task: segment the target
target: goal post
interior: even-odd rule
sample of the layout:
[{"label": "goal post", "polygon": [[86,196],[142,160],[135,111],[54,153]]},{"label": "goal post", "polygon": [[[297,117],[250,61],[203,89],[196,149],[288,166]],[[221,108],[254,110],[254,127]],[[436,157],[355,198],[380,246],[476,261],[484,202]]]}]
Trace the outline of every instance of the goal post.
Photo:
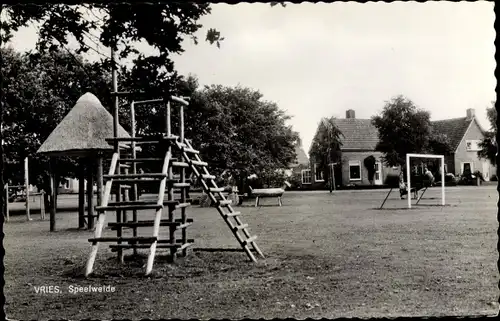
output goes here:
[{"label": "goal post", "polygon": [[406,154],[406,168],[408,184],[408,208],[411,208],[411,199],[410,195],[411,187],[411,177],[410,162],[411,158],[425,158],[440,159],[441,177],[441,205],[444,206],[445,204],[445,183],[444,160],[444,155],[419,154]]}]

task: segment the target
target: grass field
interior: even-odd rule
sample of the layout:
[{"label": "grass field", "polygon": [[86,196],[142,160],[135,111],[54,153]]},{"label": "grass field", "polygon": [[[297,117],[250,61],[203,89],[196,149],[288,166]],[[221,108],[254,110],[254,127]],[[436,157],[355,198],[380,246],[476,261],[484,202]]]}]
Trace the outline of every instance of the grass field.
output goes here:
[{"label": "grass field", "polygon": [[[120,267],[107,247],[101,245],[95,265],[95,276],[86,280],[82,275],[90,247],[87,239],[93,235],[90,231],[76,231],[77,213],[60,213],[57,219],[58,232],[49,233],[49,221],[39,221],[39,215],[33,215],[33,221],[27,223],[25,216],[15,216],[4,226],[6,257],[5,289],[7,316],[16,319],[43,319],[182,318],[305,318],[494,314],[498,312],[497,299],[498,295],[496,202],[498,198],[495,186],[447,188],[446,207],[424,206],[405,211],[406,202],[398,199],[397,192],[393,192],[384,210],[377,210],[387,191],[341,191],[332,195],[327,192],[289,192],[283,199],[283,207],[277,207],[275,199],[262,200],[262,207],[254,208],[250,202],[239,209],[252,234],[258,235],[258,243],[267,258],[255,264],[248,263],[245,253],[217,253],[195,252],[173,264],[166,263],[160,255],[155,263],[153,276],[147,278],[142,276],[142,262],[128,262]],[[190,238],[195,238],[195,248],[222,247],[237,247],[237,243],[215,209],[194,207],[188,211],[196,223],[188,229]],[[114,286],[116,291],[107,293],[69,293],[70,285]],[[438,205],[439,187],[427,192],[421,204]],[[59,286],[60,293],[36,293],[37,286]],[[152,212],[140,213],[141,218],[152,218]],[[106,230],[104,235],[112,235],[112,231]]]}]

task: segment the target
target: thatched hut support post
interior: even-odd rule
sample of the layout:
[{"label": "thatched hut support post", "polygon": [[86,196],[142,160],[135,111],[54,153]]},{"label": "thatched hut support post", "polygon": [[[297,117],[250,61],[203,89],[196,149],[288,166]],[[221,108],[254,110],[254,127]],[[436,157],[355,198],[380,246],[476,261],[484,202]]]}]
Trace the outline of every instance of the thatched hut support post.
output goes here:
[{"label": "thatched hut support post", "polygon": [[78,228],[81,229],[85,228],[85,164],[82,158],[79,159],[79,163],[78,184],[79,184],[78,191]]},{"label": "thatched hut support post", "polygon": [[92,168],[92,163],[91,158],[87,158],[87,202],[88,210],[87,208],[88,214],[88,229],[93,229],[94,225],[94,205],[93,198],[94,194],[93,187],[94,180]]},{"label": "thatched hut support post", "polygon": [[50,209],[50,231],[53,232],[56,230],[56,199],[55,201],[56,195],[56,182],[54,173],[55,167],[54,161],[51,157],[50,162],[49,176],[50,184],[50,195],[49,199]]}]

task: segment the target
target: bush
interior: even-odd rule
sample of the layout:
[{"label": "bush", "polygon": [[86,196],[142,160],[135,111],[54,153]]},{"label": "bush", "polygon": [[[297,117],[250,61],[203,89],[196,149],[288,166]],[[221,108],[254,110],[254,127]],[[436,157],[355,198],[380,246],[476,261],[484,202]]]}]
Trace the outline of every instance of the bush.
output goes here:
[{"label": "bush", "polygon": [[395,188],[399,188],[399,175],[391,174],[388,174],[384,183],[387,186]]},{"label": "bush", "polygon": [[299,173],[294,172],[291,177],[288,178],[288,181],[291,185],[290,189],[301,189],[302,179],[300,171]]},{"label": "bush", "polygon": [[273,188],[282,187],[285,181],[288,181],[289,177],[285,173],[276,171],[268,171],[257,174],[257,179],[249,180],[249,184],[252,188],[256,189],[263,188]]},{"label": "bush", "polygon": [[461,185],[476,185],[477,181],[477,177],[479,177],[481,181],[485,181],[484,180],[482,173],[480,171],[476,171],[473,173],[468,173],[462,174],[462,175],[458,181],[458,184]]}]

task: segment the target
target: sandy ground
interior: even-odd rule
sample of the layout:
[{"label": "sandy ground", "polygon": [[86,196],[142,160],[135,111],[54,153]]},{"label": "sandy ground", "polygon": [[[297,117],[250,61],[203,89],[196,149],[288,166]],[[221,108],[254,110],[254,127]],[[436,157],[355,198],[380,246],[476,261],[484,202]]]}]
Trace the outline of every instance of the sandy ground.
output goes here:
[{"label": "sandy ground", "polygon": [[[57,219],[58,232],[49,233],[49,221],[40,221],[39,215],[33,215],[33,221],[26,222],[26,216],[12,216],[11,221],[4,226],[6,257],[5,290],[7,316],[16,319],[97,319],[186,318],[308,318],[494,314],[498,312],[497,300],[498,294],[496,202],[498,198],[495,186],[447,188],[446,207],[438,207],[439,188],[428,191],[421,207],[405,211],[406,201],[399,200],[395,191],[389,199],[384,210],[376,210],[385,196],[385,191],[304,192],[287,193],[283,199],[283,207],[277,207],[274,199],[263,200],[261,208],[254,208],[252,202],[236,208],[244,213],[243,220],[249,224],[251,233],[258,235],[258,243],[267,257],[255,264],[248,261],[244,252],[227,253],[190,252],[189,256],[170,265],[161,255],[156,260],[152,277],[141,276],[143,261],[137,260],[120,266],[106,246],[101,246],[95,265],[95,276],[86,280],[82,274],[90,248],[87,239],[93,235],[90,231],[76,231],[77,213],[59,213]],[[194,207],[188,213],[196,222],[188,231],[188,238],[195,238],[195,248],[222,247],[236,248],[238,244],[215,209]],[[72,286],[113,286],[114,292],[90,293],[71,293]],[[153,211],[140,213],[141,218],[152,219]],[[149,227],[140,231],[146,235],[151,232]],[[113,235],[109,229],[103,235]],[[45,293],[39,289],[45,285]],[[107,216],[113,222],[113,215]]]}]

